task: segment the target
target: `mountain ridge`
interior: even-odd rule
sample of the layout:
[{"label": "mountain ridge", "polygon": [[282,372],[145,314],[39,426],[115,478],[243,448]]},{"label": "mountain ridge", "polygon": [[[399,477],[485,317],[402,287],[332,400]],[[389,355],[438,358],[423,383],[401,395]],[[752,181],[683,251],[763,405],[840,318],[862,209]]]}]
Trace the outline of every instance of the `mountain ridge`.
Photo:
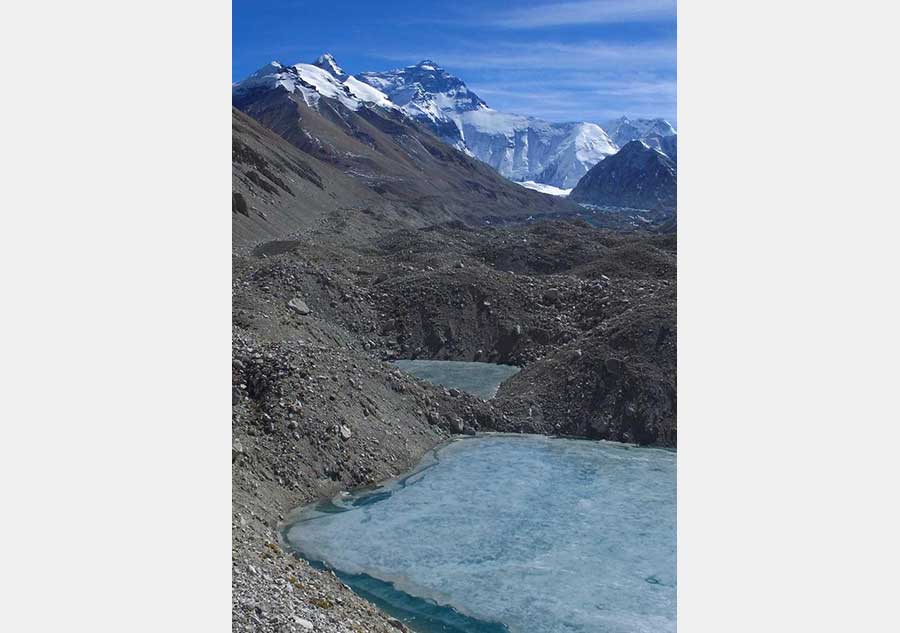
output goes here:
[{"label": "mountain ridge", "polygon": [[431,127],[442,140],[489,164],[506,177],[519,182],[531,180],[561,188],[572,188],[590,167],[618,149],[599,125],[586,122],[555,123],[528,116],[502,112],[492,109],[460,79],[452,75],[430,59],[417,64],[390,71],[360,73],[360,80],[380,89],[407,114]]},{"label": "mountain ridge", "polygon": [[430,59],[390,71],[372,71],[349,76],[330,53],[324,53],[312,63],[287,66],[272,62],[235,85],[233,90],[236,95],[251,89],[284,89],[292,93],[300,93],[308,106],[315,107],[320,95],[339,100],[347,107],[358,111],[361,103],[398,111],[428,129],[447,144],[489,165],[505,177],[516,182],[531,181],[569,190],[597,163],[616,152],[634,136],[664,151],[665,138],[676,130],[664,119],[616,119],[612,136],[600,125],[590,122],[552,122],[529,116],[501,112],[493,109],[461,80]]}]

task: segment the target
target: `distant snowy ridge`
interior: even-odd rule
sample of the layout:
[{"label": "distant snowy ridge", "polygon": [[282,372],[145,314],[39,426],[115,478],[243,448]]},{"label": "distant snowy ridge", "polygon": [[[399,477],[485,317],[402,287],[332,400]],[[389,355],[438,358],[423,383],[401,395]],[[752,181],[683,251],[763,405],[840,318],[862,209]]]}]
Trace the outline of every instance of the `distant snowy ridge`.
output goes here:
[{"label": "distant snowy ridge", "polygon": [[448,73],[430,59],[418,64],[393,71],[361,73],[360,79],[381,90],[408,115],[432,128],[443,140],[490,165],[507,178],[518,181],[531,180],[563,188],[571,188],[595,164],[619,149],[599,125],[583,122],[553,123],[530,117],[499,112],[491,108],[458,78]]},{"label": "distant snowy ridge", "polygon": [[308,106],[318,108],[319,98],[333,99],[355,111],[366,105],[396,110],[430,129],[446,143],[486,163],[511,180],[547,185],[560,190],[571,189],[595,165],[632,140],[638,139],[666,153],[674,160],[675,129],[663,119],[630,119],[623,117],[609,124],[610,134],[597,124],[586,122],[554,123],[531,117],[500,112],[491,108],[460,79],[450,74],[432,60],[424,60],[412,66],[385,72],[365,72],[355,76],[346,74],[331,54],[325,53],[311,64],[283,65],[276,61],[265,66],[246,79],[233,85],[234,95],[262,89],[281,89],[300,95]]},{"label": "distant snowy ridge", "polygon": [[653,148],[661,151],[675,161],[674,149],[677,132],[668,121],[660,118],[649,119],[645,118],[629,119],[625,115],[606,124],[605,129],[609,131],[610,136],[620,149],[633,140],[638,140]]}]

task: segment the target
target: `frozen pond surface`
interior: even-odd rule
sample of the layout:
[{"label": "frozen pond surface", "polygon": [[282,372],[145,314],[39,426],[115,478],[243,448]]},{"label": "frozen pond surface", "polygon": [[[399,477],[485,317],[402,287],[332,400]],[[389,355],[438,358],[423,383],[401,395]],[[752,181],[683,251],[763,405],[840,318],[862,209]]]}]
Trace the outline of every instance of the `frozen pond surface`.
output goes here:
[{"label": "frozen pond surface", "polygon": [[400,369],[417,377],[432,383],[450,388],[456,388],[487,400],[493,398],[501,383],[519,371],[518,367],[488,363],[456,361],[414,360],[400,360],[393,363]]},{"label": "frozen pond surface", "polygon": [[529,436],[490,435],[453,441],[433,452],[414,472],[371,491],[344,496],[297,511],[283,533],[290,546],[310,560],[321,561],[338,571],[345,582],[420,631],[480,633],[509,630],[513,633],[626,633],[675,631],[676,568],[675,499],[675,453],[658,449],[641,449],[611,443]]}]

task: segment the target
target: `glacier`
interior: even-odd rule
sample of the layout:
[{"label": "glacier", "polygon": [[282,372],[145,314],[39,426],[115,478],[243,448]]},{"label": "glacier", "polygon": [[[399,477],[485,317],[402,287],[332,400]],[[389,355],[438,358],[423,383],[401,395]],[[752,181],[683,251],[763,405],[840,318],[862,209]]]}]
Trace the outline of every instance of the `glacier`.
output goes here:
[{"label": "glacier", "polygon": [[381,587],[380,601],[419,630],[451,630],[467,633],[505,629],[513,633],[674,632],[676,588],[675,523],[675,452],[603,442],[531,436],[486,435],[449,442],[432,453],[414,472],[369,491],[345,495],[294,512],[281,533],[286,545],[312,561],[319,561],[336,570],[350,585],[369,595],[373,581]]},{"label": "glacier", "polygon": [[552,123],[529,117],[505,114],[489,109],[456,114],[451,118],[460,128],[466,146],[475,157],[490,165],[507,178],[518,181],[532,180],[560,188],[572,188],[591,167],[618,150],[600,126],[592,123]]}]

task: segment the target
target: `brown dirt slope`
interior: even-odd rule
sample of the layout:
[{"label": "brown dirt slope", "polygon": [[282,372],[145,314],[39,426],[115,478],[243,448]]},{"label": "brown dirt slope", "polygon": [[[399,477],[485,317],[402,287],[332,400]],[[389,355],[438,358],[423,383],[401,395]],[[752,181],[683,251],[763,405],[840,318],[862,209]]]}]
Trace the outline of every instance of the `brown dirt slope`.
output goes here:
[{"label": "brown dirt slope", "polygon": [[487,165],[444,144],[427,129],[393,111],[365,106],[354,112],[336,101],[321,98],[317,110],[308,107],[302,99],[282,91],[265,90],[237,97],[234,106],[277,134],[305,155],[336,167],[339,171],[376,194],[379,200],[405,216],[406,221],[422,225],[461,218],[476,225],[489,216],[575,212],[579,207],[563,199],[535,192],[508,181]]}]

